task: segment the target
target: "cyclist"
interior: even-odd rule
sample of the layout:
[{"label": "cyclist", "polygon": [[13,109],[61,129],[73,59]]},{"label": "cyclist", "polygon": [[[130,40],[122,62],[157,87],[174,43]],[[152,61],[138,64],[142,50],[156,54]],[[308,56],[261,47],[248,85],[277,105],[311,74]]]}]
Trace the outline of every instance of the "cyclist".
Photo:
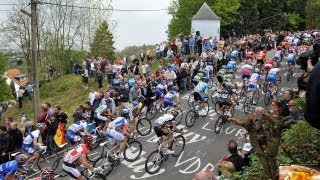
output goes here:
[{"label": "cyclist", "polygon": [[237,99],[234,93],[231,88],[232,84],[230,82],[224,83],[226,82],[222,83],[222,89],[220,91],[218,99],[217,97],[217,102],[220,108],[220,110],[219,114],[223,114],[223,106],[225,105],[229,106],[229,110],[228,108],[226,115],[228,116],[231,116],[231,112],[233,104],[232,103],[230,100],[230,96],[238,105],[238,103]]},{"label": "cyclist", "polygon": [[194,87],[197,86],[198,82],[199,84],[199,79],[202,79],[204,75],[205,74],[201,71],[203,70],[199,70],[199,71],[196,75],[195,77],[194,75],[193,82]]},{"label": "cyclist", "polygon": [[211,77],[213,73],[213,69],[212,62],[208,62],[205,68],[204,69],[203,74],[204,72],[204,81],[208,83],[210,78]]},{"label": "cyclist", "polygon": [[227,65],[227,72],[231,72],[232,71],[233,72],[236,68],[236,62],[234,60],[230,60]]},{"label": "cyclist", "polygon": [[280,62],[283,56],[282,50],[281,47],[278,47],[276,53],[275,51],[274,58],[273,58],[276,62]]},{"label": "cyclist", "polygon": [[287,56],[286,55],[287,63],[289,66],[294,65],[295,65],[296,57],[295,53],[291,50],[289,50],[289,52]]},{"label": "cyclist", "polygon": [[81,141],[82,137],[83,136],[87,134],[88,136],[89,134],[89,133],[86,128],[87,126],[87,122],[84,120],[77,120],[79,121],[75,121],[72,125],[68,127],[67,132],[67,140],[71,143],[69,144],[73,145]]},{"label": "cyclist", "polygon": [[158,138],[159,136],[159,142],[158,140],[159,146],[163,141],[163,135],[167,136],[168,138],[168,148],[166,153],[168,154],[172,154],[175,152],[173,151],[172,150],[173,138],[173,134],[169,129],[174,131],[172,132],[182,132],[182,129],[178,129],[175,123],[175,118],[178,114],[178,112],[173,110],[171,113],[168,113],[163,115],[157,119],[155,121],[154,130],[157,136]]},{"label": "cyclist", "polygon": [[[96,124],[96,126],[100,126],[99,130],[104,130],[111,121],[111,119],[115,117],[112,113],[110,109],[109,110],[107,105],[105,105],[101,104],[94,112],[94,120]],[[109,119],[108,117],[109,115]]]},{"label": "cyclist", "polygon": [[250,79],[252,72],[253,68],[252,65],[249,64],[249,61],[245,61],[245,63],[242,67],[242,71],[241,72],[242,76],[242,80],[249,79]]},{"label": "cyclist", "polygon": [[30,162],[31,162],[36,159],[39,155],[39,153],[35,151],[35,146],[41,149],[43,149],[46,147],[39,143],[38,142],[38,138],[40,134],[46,127],[45,123],[39,123],[37,124],[38,128],[34,127],[36,126],[31,126],[31,128],[28,134],[24,140],[22,146],[22,150],[28,154],[31,155],[25,163],[24,167],[28,167]]},{"label": "cyclist", "polygon": [[169,85],[168,88],[168,92],[164,97],[164,108],[169,108],[171,106],[181,105],[179,98],[179,93],[177,92],[177,88],[172,85]]},{"label": "cyclist", "polygon": [[292,52],[292,53],[296,54],[294,55],[298,54],[298,52],[296,47],[293,43],[289,48],[289,54],[291,50]]},{"label": "cyclist", "polygon": [[89,170],[89,173],[92,174],[92,172],[100,172],[102,168],[94,168],[91,164],[87,162],[87,158],[86,157],[88,153],[88,151],[93,140],[93,137],[90,135],[85,135],[83,138],[82,143],[67,152],[63,159],[63,163],[62,167],[65,172],[73,178],[77,180],[83,180],[83,178],[78,169],[77,170],[77,165],[82,165]]},{"label": "cyclist", "polygon": [[266,59],[266,49],[264,49],[264,50],[259,52],[257,55],[256,60],[257,60],[256,64],[258,65],[259,63],[261,66],[262,67]]},{"label": "cyclist", "polygon": [[238,58],[239,51],[235,49],[235,50],[232,51],[230,55],[230,59],[236,61]]},{"label": "cyclist", "polygon": [[158,83],[154,90],[154,93],[155,91],[157,101],[159,101],[158,105],[162,104],[163,102],[163,100],[165,92],[167,92],[167,87],[166,83],[162,80],[163,77],[164,76],[160,76],[161,78],[158,79]]},{"label": "cyclist", "polygon": [[248,87],[249,92],[251,89],[253,92],[253,105],[256,105],[257,104],[255,100],[256,98],[257,91],[259,87],[258,84],[260,84],[260,70],[257,68],[256,68],[254,73],[251,76],[249,80]]},{"label": "cyclist", "polygon": [[122,159],[123,159],[123,152],[126,146],[127,140],[128,142],[128,137],[132,137],[132,135],[128,129],[128,121],[126,120],[130,120],[130,110],[126,109],[122,109],[121,116],[122,117],[118,117],[108,125],[107,131],[106,131],[109,142],[112,146],[112,149],[116,144],[116,140],[121,142],[120,143],[119,148],[117,153],[116,154],[117,158]]},{"label": "cyclist", "polygon": [[274,67],[276,63],[274,60],[267,60],[264,66],[264,69],[267,74],[269,73],[270,69]]},{"label": "cyclist", "polygon": [[267,81],[274,85],[272,89],[271,95],[274,95],[275,94],[277,89],[276,89],[277,87],[275,86],[277,83],[278,78],[281,79],[280,74],[280,69],[278,68],[271,68],[269,72],[267,77]]},{"label": "cyclist", "polygon": [[246,57],[246,58],[250,63],[251,64],[253,62],[254,58],[254,54],[253,49],[251,49],[247,52]]},{"label": "cyclist", "polygon": [[17,171],[21,171],[22,173],[22,169],[20,169],[25,163],[28,158],[28,156],[24,154],[19,154],[15,156],[15,160],[9,161],[0,165],[0,179],[3,180],[15,180],[15,174]]},{"label": "cyclist", "polygon": [[224,64],[218,72],[217,75],[217,79],[219,83],[219,86],[220,88],[222,81],[223,83],[224,77],[225,76],[227,72],[226,67]]},{"label": "cyclist", "polygon": [[207,93],[208,89],[208,84],[204,82],[203,82],[201,78],[198,79],[199,82],[195,88],[194,89],[194,94],[193,92],[195,102],[196,101],[200,101],[200,106],[199,115],[203,115],[206,114],[206,110],[204,106],[204,101],[206,97],[207,99],[208,95]]}]

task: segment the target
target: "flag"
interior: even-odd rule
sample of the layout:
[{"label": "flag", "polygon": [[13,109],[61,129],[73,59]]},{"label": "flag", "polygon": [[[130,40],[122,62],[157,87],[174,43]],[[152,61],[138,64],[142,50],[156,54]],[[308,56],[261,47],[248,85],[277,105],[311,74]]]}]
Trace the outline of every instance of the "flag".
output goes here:
[{"label": "flag", "polygon": [[57,146],[61,145],[65,143],[65,130],[63,124],[59,122],[59,123],[56,133],[54,137],[54,140]]}]

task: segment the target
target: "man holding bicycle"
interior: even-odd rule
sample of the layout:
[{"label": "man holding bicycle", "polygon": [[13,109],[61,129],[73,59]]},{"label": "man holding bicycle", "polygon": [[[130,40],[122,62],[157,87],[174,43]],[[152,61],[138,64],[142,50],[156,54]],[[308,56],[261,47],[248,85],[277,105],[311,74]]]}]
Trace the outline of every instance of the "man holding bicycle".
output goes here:
[{"label": "man holding bicycle", "polygon": [[83,180],[83,178],[81,174],[77,168],[77,165],[81,165],[81,164],[86,168],[87,168],[90,175],[92,175],[92,172],[100,172],[102,168],[93,168],[93,166],[87,162],[87,158],[86,157],[88,153],[88,150],[94,138],[90,135],[85,135],[83,138],[83,143],[79,145],[67,152],[63,159],[63,163],[62,167],[65,172],[73,178],[77,180]]},{"label": "man holding bicycle", "polygon": [[[176,116],[178,115],[178,112],[173,110],[171,113],[165,114],[160,117],[155,121],[154,130],[157,136],[158,138],[159,136],[159,146],[163,141],[163,135],[164,135],[168,137],[168,148],[166,153],[169,154],[173,154],[174,152],[173,150],[172,152],[173,137],[173,132],[183,132],[182,131],[182,129],[178,129],[176,126],[175,121],[174,121]],[[173,131],[172,133],[172,129]]]}]

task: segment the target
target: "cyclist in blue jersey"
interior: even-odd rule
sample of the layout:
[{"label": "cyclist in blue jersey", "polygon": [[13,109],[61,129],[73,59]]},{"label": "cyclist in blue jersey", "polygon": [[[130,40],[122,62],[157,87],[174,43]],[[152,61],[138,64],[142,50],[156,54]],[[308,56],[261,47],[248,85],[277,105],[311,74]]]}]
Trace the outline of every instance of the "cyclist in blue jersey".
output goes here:
[{"label": "cyclist in blue jersey", "polygon": [[204,105],[204,101],[208,96],[207,92],[208,90],[208,84],[202,81],[202,78],[199,78],[198,80],[198,84],[195,86],[193,96],[194,94],[194,100],[196,101],[200,100],[200,106],[199,115],[204,115],[206,112]]},{"label": "cyclist in blue jersey", "polygon": [[79,121],[75,121],[72,125],[68,127],[67,132],[67,138],[69,142],[73,145],[81,141],[83,135],[84,136],[85,134],[89,134],[89,133],[86,128],[87,126],[87,122],[84,120],[77,120]]},{"label": "cyclist in blue jersey", "polygon": [[123,109],[121,113],[121,117],[119,117],[114,120],[108,124],[108,127],[106,132],[109,142],[112,146],[111,148],[112,148],[116,145],[116,141],[120,141],[119,149],[118,150],[117,154],[116,154],[118,158],[123,159],[123,152],[126,146],[128,139],[127,137],[131,137],[132,135],[129,130],[128,127],[128,121],[126,121],[130,119],[130,111],[127,109]]},{"label": "cyclist in blue jersey", "polygon": [[179,94],[177,91],[177,88],[172,85],[169,85],[168,88],[168,92],[164,97],[164,108],[169,108],[167,107],[173,106],[180,105]]},{"label": "cyclist in blue jersey", "polygon": [[28,158],[28,156],[24,154],[19,154],[15,156],[15,160],[9,161],[0,165],[0,179],[3,180],[15,180],[15,174],[17,171],[21,171],[22,173],[22,167]]}]

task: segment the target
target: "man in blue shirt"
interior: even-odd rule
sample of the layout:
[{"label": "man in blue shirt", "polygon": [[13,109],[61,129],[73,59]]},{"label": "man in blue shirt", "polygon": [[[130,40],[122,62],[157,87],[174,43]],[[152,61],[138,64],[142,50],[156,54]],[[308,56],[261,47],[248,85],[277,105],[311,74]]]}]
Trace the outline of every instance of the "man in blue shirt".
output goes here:
[{"label": "man in blue shirt", "polygon": [[204,106],[204,102],[205,98],[206,98],[209,96],[207,95],[208,87],[207,83],[206,83],[202,81],[202,77],[198,76],[198,83],[194,89],[194,100],[196,101],[200,100],[200,106],[199,115],[203,115],[206,114],[206,110]]}]

